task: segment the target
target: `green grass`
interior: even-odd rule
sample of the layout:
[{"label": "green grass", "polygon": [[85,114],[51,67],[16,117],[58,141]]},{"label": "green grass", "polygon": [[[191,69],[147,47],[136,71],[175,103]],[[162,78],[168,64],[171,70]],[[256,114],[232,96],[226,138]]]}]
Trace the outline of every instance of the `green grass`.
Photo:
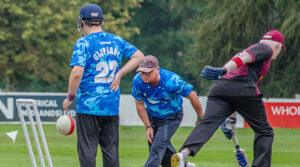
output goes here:
[{"label": "green grass", "polygon": [[[0,167],[30,167],[31,163],[21,125],[0,124]],[[120,126],[120,167],[142,167],[147,159],[148,153],[148,148],[145,136],[145,127],[140,127]],[[190,157],[189,160],[196,163],[198,167],[204,166],[207,167],[232,167],[237,166],[235,158],[233,154],[234,147],[232,141],[226,140],[219,129],[207,144],[206,144],[195,157]],[[294,129],[275,129],[275,137],[273,146],[272,163],[272,167],[297,167],[300,163],[300,130]],[[70,136],[61,136],[56,130],[55,125],[43,125],[49,148],[54,167],[79,167],[76,148],[76,135],[75,133]],[[251,162],[253,159],[253,152],[252,145],[254,136],[251,129],[237,129],[238,137],[240,144],[247,152],[248,157]],[[172,143],[176,149],[179,149],[193,128],[187,127],[180,127],[172,139]],[[18,130],[19,132],[15,143],[12,143],[11,139],[4,133],[13,131]],[[102,166],[100,149],[98,149],[97,166]],[[36,156],[37,163],[39,163],[37,154]],[[28,125],[28,129],[30,133],[30,128]],[[36,150],[34,144],[34,150]]]}]

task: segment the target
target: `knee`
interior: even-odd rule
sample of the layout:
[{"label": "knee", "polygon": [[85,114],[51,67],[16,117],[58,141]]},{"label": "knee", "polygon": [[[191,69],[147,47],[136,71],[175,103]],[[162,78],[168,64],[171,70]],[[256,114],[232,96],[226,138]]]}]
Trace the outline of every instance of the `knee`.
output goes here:
[{"label": "knee", "polygon": [[152,153],[160,154],[162,150],[166,149],[166,145],[168,145],[163,142],[158,142],[160,143],[153,144],[151,147],[150,151],[154,152]]},{"label": "knee", "polygon": [[255,141],[263,141],[272,143],[274,139],[274,133],[272,128],[271,127],[269,128],[255,131]]},{"label": "knee", "polygon": [[268,124],[266,124],[266,125],[258,127],[252,127],[254,131],[256,134],[260,134],[266,136],[274,136],[273,128]]},{"label": "knee", "polygon": [[270,126],[266,128],[261,130],[260,132],[261,134],[273,137],[274,136],[274,132],[272,126],[271,128]]}]

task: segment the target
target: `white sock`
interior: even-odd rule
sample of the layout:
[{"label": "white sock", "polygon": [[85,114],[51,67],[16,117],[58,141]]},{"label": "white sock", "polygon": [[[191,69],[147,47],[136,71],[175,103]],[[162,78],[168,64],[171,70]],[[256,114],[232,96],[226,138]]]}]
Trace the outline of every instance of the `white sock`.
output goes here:
[{"label": "white sock", "polygon": [[179,152],[183,154],[185,160],[187,160],[188,156],[190,155],[191,151],[189,148],[186,147],[184,148]]}]

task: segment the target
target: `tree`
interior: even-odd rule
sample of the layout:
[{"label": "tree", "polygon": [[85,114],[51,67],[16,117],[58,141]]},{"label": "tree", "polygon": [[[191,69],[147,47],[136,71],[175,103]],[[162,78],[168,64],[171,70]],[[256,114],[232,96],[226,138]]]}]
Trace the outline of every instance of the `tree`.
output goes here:
[{"label": "tree", "polygon": [[[139,27],[141,33],[132,37],[129,41],[134,44],[146,55],[154,55],[159,59],[161,68],[167,69],[172,71],[180,75],[185,79],[189,80],[189,75],[185,71],[183,67],[183,61],[185,60],[185,56],[190,56],[185,53],[185,44],[191,42],[187,32],[184,27],[185,20],[195,13],[198,9],[197,5],[187,9],[179,8],[180,4],[174,4],[172,0],[145,0],[141,4],[141,8],[132,9],[132,11],[135,15],[128,25],[135,27]],[[134,72],[129,75],[125,77],[121,83],[122,93],[131,93],[132,79],[136,73]],[[190,81],[195,85],[197,84]]]},{"label": "tree", "polygon": [[[75,42],[80,36],[76,29],[77,23],[77,19],[80,8],[86,3],[80,0],[71,1],[65,0],[58,1],[50,0],[43,1],[33,0],[20,1],[14,0],[5,0],[0,2],[0,70],[1,70],[0,77],[0,88],[9,91],[36,91],[59,92],[65,92],[67,88],[69,73],[71,69],[69,65],[71,59],[72,51]],[[139,7],[140,0],[126,0],[122,1],[114,0],[104,2],[92,1],[102,6],[104,13],[105,21],[105,25],[104,29],[109,32],[119,34],[126,38],[128,38],[135,34],[139,33],[138,27],[130,27],[124,23],[128,22],[131,18],[131,14],[127,11],[131,8]]]},{"label": "tree", "polygon": [[[300,58],[300,53],[297,51],[299,47],[299,38],[300,20],[297,19],[300,13],[300,2],[295,0],[294,1],[274,0],[249,1],[245,0],[237,1],[229,0],[223,1],[207,1],[204,8],[194,17],[188,21],[190,26],[187,29],[194,42],[188,46],[186,52],[191,56],[186,56],[187,60],[184,62],[186,69],[193,78],[201,83],[198,90],[200,94],[206,94],[212,82],[201,79],[199,75],[204,65],[208,64],[214,66],[221,66],[236,53],[261,39],[262,35],[269,30],[274,29],[278,29],[285,35],[286,39],[285,43],[288,49],[283,55],[279,56],[277,60],[272,63],[270,71],[262,82],[260,86],[263,90],[265,97],[293,97],[295,93],[299,93],[300,72],[296,64]],[[197,0],[193,3],[200,3]]]}]

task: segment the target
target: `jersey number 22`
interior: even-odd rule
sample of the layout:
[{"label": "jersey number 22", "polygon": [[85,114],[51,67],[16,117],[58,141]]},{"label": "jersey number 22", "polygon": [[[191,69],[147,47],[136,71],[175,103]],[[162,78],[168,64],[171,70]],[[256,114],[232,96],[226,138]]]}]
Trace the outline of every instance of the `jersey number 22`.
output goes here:
[{"label": "jersey number 22", "polygon": [[[94,79],[94,83],[111,83],[114,79],[115,73],[118,66],[118,62],[116,61],[110,61],[109,64],[106,62],[101,62],[96,65],[96,71],[100,71],[100,73],[96,75]],[[109,73],[110,71],[110,75]]]}]

